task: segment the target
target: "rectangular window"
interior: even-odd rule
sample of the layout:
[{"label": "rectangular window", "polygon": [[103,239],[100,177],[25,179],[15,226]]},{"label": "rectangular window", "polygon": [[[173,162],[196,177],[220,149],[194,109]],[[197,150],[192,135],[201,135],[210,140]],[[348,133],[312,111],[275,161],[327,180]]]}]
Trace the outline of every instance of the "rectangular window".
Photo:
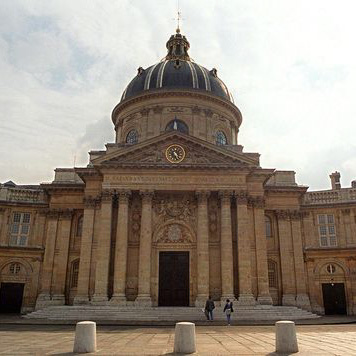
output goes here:
[{"label": "rectangular window", "polygon": [[26,246],[27,244],[29,234],[30,230],[30,217],[31,217],[30,213],[16,212],[13,213],[13,214],[11,226],[10,228],[9,245],[16,246]]},{"label": "rectangular window", "polygon": [[320,246],[325,247],[332,247],[337,246],[337,240],[336,235],[335,222],[334,215],[328,214],[320,214],[322,215],[318,215],[318,226],[320,241]]}]

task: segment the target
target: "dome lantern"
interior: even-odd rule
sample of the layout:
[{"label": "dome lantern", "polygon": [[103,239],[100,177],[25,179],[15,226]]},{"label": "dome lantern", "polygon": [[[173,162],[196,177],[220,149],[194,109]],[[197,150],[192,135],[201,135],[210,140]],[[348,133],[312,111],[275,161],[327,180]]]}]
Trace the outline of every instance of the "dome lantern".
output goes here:
[{"label": "dome lantern", "polygon": [[190,45],[186,37],[181,34],[179,28],[177,28],[176,33],[176,34],[171,36],[169,40],[167,41],[166,45],[168,52],[167,57],[166,55],[166,60],[184,60],[189,61],[190,59],[188,52]]}]

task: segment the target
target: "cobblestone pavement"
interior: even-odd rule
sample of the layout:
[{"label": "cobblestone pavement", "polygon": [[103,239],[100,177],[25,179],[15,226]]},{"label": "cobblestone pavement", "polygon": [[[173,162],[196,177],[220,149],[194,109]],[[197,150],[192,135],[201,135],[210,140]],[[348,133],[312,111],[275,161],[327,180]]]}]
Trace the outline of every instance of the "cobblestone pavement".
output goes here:
[{"label": "cobblestone pavement", "polygon": [[[274,355],[275,343],[273,326],[196,326],[197,355]],[[72,355],[74,336],[74,326],[36,325],[0,325],[0,355]],[[97,326],[97,355],[173,355],[174,337],[174,329],[161,327],[131,327]],[[356,323],[346,325],[329,325],[297,326],[297,334],[300,352],[295,355],[356,355]]]}]

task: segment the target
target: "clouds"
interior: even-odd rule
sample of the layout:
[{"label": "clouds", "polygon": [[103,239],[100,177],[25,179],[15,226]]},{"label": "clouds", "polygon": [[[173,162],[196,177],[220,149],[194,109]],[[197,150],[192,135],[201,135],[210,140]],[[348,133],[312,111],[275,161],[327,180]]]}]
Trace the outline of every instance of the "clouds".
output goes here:
[{"label": "clouds", "polygon": [[[244,118],[238,142],[245,146],[245,151],[260,151],[262,166],[296,170],[299,181],[316,189],[329,187],[328,174],[336,169],[341,171],[344,186],[356,177],[355,146],[354,138],[356,110],[353,103],[356,89],[356,54],[353,37],[356,27],[353,18],[356,8],[355,2],[343,0],[337,4],[331,1],[261,1],[206,0],[194,2],[181,1],[184,21],[182,28],[191,43],[190,55],[199,63],[209,68],[217,67],[219,75],[231,90]],[[141,0],[83,1],[3,0],[0,15],[0,153],[0,182],[10,179],[20,183],[33,183],[52,179],[54,167],[73,165],[73,156],[77,155],[77,165],[87,165],[87,150],[103,148],[107,140],[113,141],[114,133],[110,116],[125,87],[135,74],[139,66],[147,67],[165,56],[165,43],[174,29],[175,1],[157,0],[149,2]]]}]

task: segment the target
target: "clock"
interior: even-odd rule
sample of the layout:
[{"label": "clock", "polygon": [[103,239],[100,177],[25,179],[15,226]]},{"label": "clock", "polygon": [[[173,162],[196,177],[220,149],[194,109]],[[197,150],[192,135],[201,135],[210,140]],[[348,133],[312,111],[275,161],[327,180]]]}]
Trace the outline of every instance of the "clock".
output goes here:
[{"label": "clock", "polygon": [[183,147],[177,144],[173,144],[166,148],[166,157],[169,162],[174,163],[179,163],[183,161],[185,157],[185,151]]}]

